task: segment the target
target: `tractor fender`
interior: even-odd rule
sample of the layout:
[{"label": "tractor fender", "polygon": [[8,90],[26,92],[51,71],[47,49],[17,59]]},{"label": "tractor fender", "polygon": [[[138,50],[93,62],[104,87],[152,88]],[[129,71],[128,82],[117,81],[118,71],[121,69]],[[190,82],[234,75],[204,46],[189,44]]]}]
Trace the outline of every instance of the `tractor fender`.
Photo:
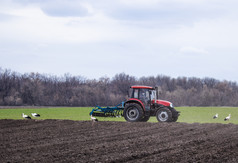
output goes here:
[{"label": "tractor fender", "polygon": [[143,103],[141,103],[143,102],[135,98],[132,98],[128,100],[124,103],[124,108],[126,104],[131,103],[136,103],[140,105],[143,109],[145,112],[145,107]]}]

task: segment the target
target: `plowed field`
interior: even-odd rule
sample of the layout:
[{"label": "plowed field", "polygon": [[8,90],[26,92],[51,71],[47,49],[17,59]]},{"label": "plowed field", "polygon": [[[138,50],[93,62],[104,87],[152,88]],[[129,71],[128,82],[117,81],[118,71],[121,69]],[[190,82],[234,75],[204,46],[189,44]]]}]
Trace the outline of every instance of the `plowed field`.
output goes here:
[{"label": "plowed field", "polygon": [[137,123],[119,122],[99,122],[93,123],[89,121],[52,120],[51,120],[0,120],[0,162],[238,162],[238,125],[230,124],[207,124],[167,123],[147,123],[141,122]]}]

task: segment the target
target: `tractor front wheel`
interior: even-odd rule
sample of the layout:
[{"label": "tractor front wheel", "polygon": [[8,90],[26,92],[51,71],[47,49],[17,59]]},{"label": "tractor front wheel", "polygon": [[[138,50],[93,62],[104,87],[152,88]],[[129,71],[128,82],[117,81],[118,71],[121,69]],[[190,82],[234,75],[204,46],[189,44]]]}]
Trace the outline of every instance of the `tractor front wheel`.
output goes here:
[{"label": "tractor front wheel", "polygon": [[173,108],[171,109],[172,113],[173,120],[171,121],[176,122],[177,121],[179,116],[179,112],[178,112]]},{"label": "tractor front wheel", "polygon": [[137,122],[141,120],[144,115],[144,113],[140,105],[135,103],[129,103],[131,104],[127,104],[124,109],[124,117],[126,121],[131,122]]},{"label": "tractor front wheel", "polygon": [[173,121],[172,114],[171,110],[165,107],[164,108],[160,108],[156,113],[156,117],[159,122],[172,122]]}]

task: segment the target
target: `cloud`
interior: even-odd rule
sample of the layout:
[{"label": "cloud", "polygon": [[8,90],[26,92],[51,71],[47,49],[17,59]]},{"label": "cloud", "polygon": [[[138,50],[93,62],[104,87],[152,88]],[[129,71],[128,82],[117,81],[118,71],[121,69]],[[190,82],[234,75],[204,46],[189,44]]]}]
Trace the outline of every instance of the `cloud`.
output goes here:
[{"label": "cloud", "polygon": [[50,2],[45,3],[42,5],[41,6],[42,11],[48,15],[50,16],[63,17],[80,17],[89,16],[90,14],[88,9],[86,5],[77,2],[73,3],[69,3],[69,1],[60,1],[56,3],[57,2],[48,1]]},{"label": "cloud", "polygon": [[91,9],[87,2],[86,4],[84,1],[85,0],[71,0],[70,2],[67,0],[49,0],[51,1],[45,0],[20,0],[22,1],[17,0],[13,0],[14,4],[22,5],[23,7],[30,6],[38,6],[46,15],[56,17],[82,17],[87,16],[91,14]]},{"label": "cloud", "polygon": [[[219,67],[220,74],[226,74],[228,79],[228,74],[235,74],[236,72],[231,70],[238,68],[234,59],[232,64],[226,65],[227,69],[223,69],[215,64],[223,62],[230,63],[229,58],[236,58],[238,37],[237,2],[233,0],[148,0],[69,0],[1,0],[0,5],[0,58],[5,58],[0,60],[0,65],[15,70],[20,70],[24,72],[35,71],[50,73],[61,74],[68,72],[78,75],[81,74],[92,77],[98,77],[108,74],[112,75],[117,73],[124,72],[137,76],[142,76],[162,74],[172,75],[185,75],[201,76],[206,76],[204,69],[213,68],[215,74]],[[193,64],[200,65],[204,65],[202,70],[198,65],[195,70]],[[145,62],[145,58],[151,59],[155,62]],[[28,67],[24,62],[27,57]],[[14,62],[12,58],[17,58]]]},{"label": "cloud", "polygon": [[180,48],[179,52],[185,54],[209,54],[209,52],[201,48],[191,47],[184,47]]},{"label": "cloud", "polygon": [[125,0],[116,0],[112,1],[106,0],[71,0],[70,2],[67,0],[53,0],[49,1],[45,0],[13,0],[14,3],[25,5],[38,5],[48,16],[65,17],[69,16],[76,17],[81,17],[88,16],[97,12],[103,13],[105,16],[120,20],[137,21],[146,21],[155,20],[160,21],[163,23],[169,23],[173,22],[178,23],[183,23],[187,21],[194,22],[194,21],[206,18],[214,18],[218,16],[225,11],[223,6],[219,5],[221,0],[215,1],[195,0],[191,1],[185,0],[146,0],[135,0],[131,1]]},{"label": "cloud", "polygon": [[15,18],[13,17],[15,16],[7,15],[9,14],[0,13],[0,22],[4,22],[5,20],[5,22],[10,20]]},{"label": "cloud", "polygon": [[127,21],[128,25],[129,23],[133,24],[134,22],[153,23],[154,26],[159,24],[161,26],[165,26],[171,28],[177,27],[176,25],[188,25],[190,26],[197,21],[205,19],[213,19],[218,17],[224,13],[225,11],[222,6],[217,5],[215,1],[209,1],[209,2],[201,0],[194,1],[176,0],[154,0],[150,1],[144,0],[137,0],[133,1],[123,0],[118,1],[104,1],[104,3],[100,3],[103,1],[98,1],[92,4],[93,7],[103,12],[107,16],[120,21]]}]

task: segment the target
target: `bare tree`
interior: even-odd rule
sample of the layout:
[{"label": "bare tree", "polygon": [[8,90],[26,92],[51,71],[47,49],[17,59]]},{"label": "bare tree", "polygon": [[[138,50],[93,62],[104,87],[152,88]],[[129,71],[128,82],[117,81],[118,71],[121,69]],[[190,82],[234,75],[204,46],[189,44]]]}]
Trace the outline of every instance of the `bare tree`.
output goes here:
[{"label": "bare tree", "polygon": [[137,79],[133,76],[128,75],[124,73],[117,74],[111,79],[107,77],[103,77],[98,80],[94,79],[90,79],[90,80],[80,76],[73,76],[69,74],[59,77],[45,74],[33,73],[25,74],[21,75],[21,74],[0,68],[0,105],[36,105],[59,106],[80,106],[111,105],[115,105],[125,100],[130,86],[138,84],[152,86],[157,86],[161,89],[159,96],[160,99],[165,99],[173,102],[177,106],[238,106],[238,87],[237,82],[221,81],[211,78],[207,78],[201,79],[193,77],[191,78],[183,77],[173,78],[163,75],[144,77]]}]

